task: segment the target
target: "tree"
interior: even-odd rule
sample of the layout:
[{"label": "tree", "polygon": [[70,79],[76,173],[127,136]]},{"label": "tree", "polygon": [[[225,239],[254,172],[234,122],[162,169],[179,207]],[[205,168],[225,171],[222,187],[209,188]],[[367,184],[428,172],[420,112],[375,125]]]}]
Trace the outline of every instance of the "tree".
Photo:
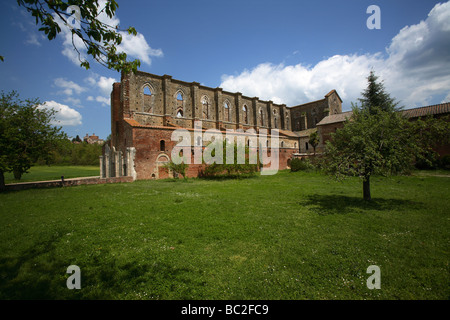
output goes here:
[{"label": "tree", "polygon": [[363,197],[366,201],[371,199],[370,184],[370,178],[374,175],[390,175],[402,172],[409,168],[413,160],[413,156],[416,152],[417,146],[409,135],[408,122],[400,113],[384,111],[379,108],[373,108],[371,111],[353,106],[353,114],[345,123],[343,128],[337,130],[326,143],[324,158],[325,162],[325,170],[329,173],[334,174],[338,179],[347,176],[359,176],[363,182]]},{"label": "tree", "polygon": [[439,154],[435,151],[438,146],[446,145],[450,143],[450,116],[446,116],[438,119],[430,115],[411,122],[409,124],[410,135],[414,137],[418,146],[416,155],[415,156],[415,161],[416,167],[432,168],[433,166],[437,165]]},{"label": "tree", "polygon": [[179,164],[176,164],[172,161],[171,161],[164,165],[164,168],[171,170],[177,174],[179,174],[183,176],[183,179],[186,179],[186,170],[188,169],[189,165],[184,161]]},{"label": "tree", "polygon": [[314,156],[316,152],[316,148],[320,141],[320,137],[317,131],[315,131],[311,133],[309,137],[309,143],[313,148],[314,152]]},{"label": "tree", "polygon": [[[75,50],[77,51],[81,66],[87,69],[90,69],[90,63],[86,60],[81,59],[80,53],[74,42],[80,40],[87,49],[87,54],[102,65],[112,70],[128,72],[132,71],[135,72],[140,65],[140,61],[137,59],[133,61],[127,61],[127,55],[123,52],[117,53],[117,46],[121,44],[122,40],[122,36],[121,31],[133,35],[137,35],[137,31],[132,26],[123,31],[117,26],[111,26],[105,23],[99,18],[101,13],[105,13],[108,18],[113,18],[118,6],[115,0],[107,0],[104,7],[99,7],[99,0],[69,0],[65,1],[59,0],[17,0],[18,5],[26,8],[29,13],[35,18],[36,24],[42,26],[38,29],[44,32],[49,40],[53,40],[57,34],[61,32],[61,26],[57,23],[61,22],[70,28],[72,35],[72,43]],[[3,57],[0,55],[0,60],[3,61]],[[75,20],[76,24],[71,23]]]},{"label": "tree", "polygon": [[400,172],[409,167],[412,161],[411,155],[416,153],[417,146],[409,135],[408,122],[397,110],[397,103],[385,90],[382,82],[377,82],[378,78],[372,70],[367,78],[368,82],[367,88],[362,92],[361,107],[353,105],[353,112],[351,118],[346,121],[343,128],[332,134],[332,139],[327,142],[325,148],[325,170],[339,178],[349,175],[359,176],[363,182],[363,197],[366,201],[371,199],[370,184],[370,177],[377,174],[388,175]]},{"label": "tree", "polygon": [[75,139],[74,137],[72,140],[72,142],[76,142],[81,143],[82,141],[80,137],[79,136],[78,134]]},{"label": "tree", "polygon": [[357,99],[360,101],[362,109],[368,109],[370,113],[377,112],[375,108],[379,108],[384,111],[394,111],[398,110],[397,108],[398,102],[396,102],[394,98],[391,98],[389,94],[385,90],[383,82],[378,82],[378,76],[376,76],[374,71],[372,70],[367,78],[368,84],[366,89],[361,93],[363,98]]},{"label": "tree", "polygon": [[377,78],[372,71],[368,78],[369,82],[368,87],[362,94],[362,106],[353,105],[353,112],[351,117],[344,122],[344,127],[332,134],[332,138],[326,142],[324,158],[324,169],[339,179],[348,176],[359,176],[363,182],[363,196],[365,200],[371,200],[370,179],[372,175],[390,175],[407,172],[411,169],[414,163],[420,160],[429,161],[428,156],[431,151],[437,144],[449,141],[450,121],[429,117],[423,120],[409,121],[397,107],[397,103],[386,93],[382,84],[377,82]]},{"label": "tree", "polygon": [[67,139],[66,134],[62,132],[60,127],[56,127],[51,124],[57,111],[40,108],[40,102],[36,99],[23,101],[19,99],[19,95],[15,90],[10,93],[6,94],[2,92],[0,99],[0,189],[5,189],[4,172],[13,172],[15,179],[20,179],[23,174],[40,158],[47,159],[51,156],[51,151],[58,142],[62,139]]}]

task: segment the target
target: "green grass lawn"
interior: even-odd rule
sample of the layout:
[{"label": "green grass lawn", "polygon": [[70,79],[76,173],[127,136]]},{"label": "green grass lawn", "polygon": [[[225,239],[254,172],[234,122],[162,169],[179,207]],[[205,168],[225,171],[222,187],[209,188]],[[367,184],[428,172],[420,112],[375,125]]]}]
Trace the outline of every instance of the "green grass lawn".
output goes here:
[{"label": "green grass lawn", "polygon": [[[240,180],[209,181],[195,179],[174,181],[168,180],[30,190],[0,194],[0,299],[278,299],[448,299],[450,295],[449,243],[450,239],[450,178],[435,176],[410,176],[371,179],[373,202],[367,203],[362,200],[362,184],[357,178],[338,183],[318,173],[290,172],[285,171],[273,176],[263,176]],[[66,286],[68,265],[78,265],[81,270],[81,290],[69,290]],[[369,290],[366,285],[369,265],[378,265],[381,271],[381,289]]]},{"label": "green grass lawn", "polygon": [[66,179],[72,178],[94,176],[100,176],[100,170],[99,166],[35,166],[30,168],[29,173],[25,173],[20,180],[15,180],[12,173],[5,173],[5,184],[16,183],[37,181],[60,180],[62,175]]}]

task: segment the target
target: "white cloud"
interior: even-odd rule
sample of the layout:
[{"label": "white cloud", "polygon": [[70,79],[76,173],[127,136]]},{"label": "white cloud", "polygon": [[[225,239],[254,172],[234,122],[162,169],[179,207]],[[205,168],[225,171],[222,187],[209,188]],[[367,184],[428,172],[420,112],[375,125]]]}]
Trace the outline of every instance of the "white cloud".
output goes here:
[{"label": "white cloud", "polygon": [[125,52],[126,54],[138,59],[148,65],[151,65],[151,56],[158,57],[162,57],[163,53],[161,49],[152,49],[148,44],[143,35],[139,33],[135,36],[129,34],[125,32],[121,32],[122,38],[122,42],[117,48],[117,52]]},{"label": "white cloud", "polygon": [[242,92],[246,95],[254,96],[277,103],[284,103],[291,106],[323,98],[324,95],[335,88],[344,101],[358,97],[365,86],[365,80],[371,68],[380,64],[380,59],[379,55],[348,56],[336,55],[320,62],[311,68],[300,64],[287,66],[283,64],[275,65],[267,63],[261,64],[251,71],[247,70],[237,76],[223,76],[221,85],[225,90]]},{"label": "white cloud", "polygon": [[89,77],[85,78],[85,82],[89,84],[90,88],[96,89],[102,94],[95,97],[95,98],[91,95],[86,98],[89,101],[95,101],[99,102],[103,105],[110,106],[110,96],[112,89],[113,83],[117,82],[116,78],[101,76],[93,72]]},{"label": "white cloud", "polygon": [[43,39],[42,38],[41,36],[37,34],[32,31],[30,32],[29,32],[26,40],[25,41],[26,44],[36,45],[37,46],[41,46],[41,43],[39,42],[39,38]]},{"label": "white cloud", "polygon": [[86,48],[83,42],[79,36],[75,34],[72,34],[71,29],[66,25],[64,23],[55,13],[53,16],[55,21],[61,29],[61,33],[63,40],[63,47],[62,54],[71,60],[75,64],[79,65],[81,61],[87,60]]},{"label": "white cloud", "polygon": [[62,93],[68,95],[73,95],[74,93],[79,94],[86,91],[87,89],[79,85],[72,81],[64,79],[65,78],[57,78],[54,80],[54,84],[58,87],[64,89],[59,93]]},{"label": "white cloud", "polygon": [[69,98],[64,99],[64,102],[69,103],[78,107],[81,107],[81,100],[77,98],[67,97]]},{"label": "white cloud", "polygon": [[450,102],[450,93],[448,94],[447,95],[441,102],[441,103]]},{"label": "white cloud", "polygon": [[105,106],[109,106],[110,104],[110,99],[106,98],[107,97],[97,96],[95,99],[96,101],[101,103],[101,104]]},{"label": "white cloud", "polygon": [[20,10],[20,13],[23,19],[23,21],[17,20],[16,19],[12,20],[11,25],[16,27],[27,34],[27,36],[24,42],[26,44],[39,46],[43,45],[39,42],[46,39],[46,37],[40,33],[37,29],[36,25],[32,19],[30,22],[29,16],[26,12],[26,10]]},{"label": "white cloud", "polygon": [[53,101],[47,101],[38,108],[43,108],[52,109],[58,112],[55,115],[56,122],[52,123],[55,125],[62,126],[77,126],[82,124],[82,117],[80,113],[66,105]]},{"label": "white cloud", "polygon": [[392,40],[386,51],[386,58],[382,53],[359,55],[337,55],[323,60],[311,67],[300,64],[291,65],[263,63],[250,70],[245,70],[237,76],[223,75],[221,86],[226,90],[242,92],[246,95],[255,96],[278,103],[285,103],[291,106],[322,98],[329,90],[336,89],[348,108],[351,102],[357,102],[362,90],[366,87],[368,74],[372,68],[384,83],[386,90],[406,107],[410,107],[426,105],[432,101],[433,97],[445,95],[450,91],[450,36],[450,2],[442,4],[437,4],[430,12],[426,20],[414,25],[404,27]]},{"label": "white cloud", "polygon": [[101,76],[97,84],[101,91],[104,95],[110,95],[112,90],[112,85],[117,81],[113,78],[109,77],[107,78],[103,76]]}]

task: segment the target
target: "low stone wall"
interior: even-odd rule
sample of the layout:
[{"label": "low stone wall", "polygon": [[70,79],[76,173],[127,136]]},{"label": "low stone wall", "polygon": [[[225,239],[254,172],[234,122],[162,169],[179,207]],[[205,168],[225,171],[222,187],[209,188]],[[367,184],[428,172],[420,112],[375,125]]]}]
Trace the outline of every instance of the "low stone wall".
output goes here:
[{"label": "low stone wall", "polygon": [[81,185],[99,184],[112,183],[121,183],[132,182],[134,181],[133,177],[129,176],[114,177],[108,178],[102,178],[98,177],[90,177],[78,178],[59,180],[45,181],[33,182],[29,182],[10,184],[6,184],[6,191],[16,191],[34,188],[44,188],[61,187],[65,187]]}]

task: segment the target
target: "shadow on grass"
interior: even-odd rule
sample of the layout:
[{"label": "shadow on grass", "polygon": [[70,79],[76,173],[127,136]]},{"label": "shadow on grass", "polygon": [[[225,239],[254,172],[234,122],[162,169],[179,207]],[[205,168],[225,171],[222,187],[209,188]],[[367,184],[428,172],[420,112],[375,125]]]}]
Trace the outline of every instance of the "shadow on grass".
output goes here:
[{"label": "shadow on grass", "polygon": [[0,257],[0,299],[51,299],[55,298],[50,279],[57,274],[54,270],[57,269],[58,262],[53,259],[47,259],[44,262],[41,256],[46,254],[55,250],[55,244],[60,237],[55,235],[47,239],[36,243],[31,247],[23,252],[17,257]]},{"label": "shadow on grass", "polygon": [[423,206],[421,204],[410,200],[396,199],[388,199],[376,198],[369,201],[365,200],[361,197],[354,197],[339,195],[308,195],[306,200],[299,204],[310,206],[310,210],[322,215],[345,214],[353,212],[359,212],[369,210],[383,211],[398,210],[402,211],[415,209],[419,209]]},{"label": "shadow on grass", "polygon": [[[161,299],[173,295],[180,299],[192,299],[192,290],[205,285],[200,282],[196,272],[187,268],[174,266],[163,261],[152,259],[147,262],[129,261],[120,261],[112,254],[106,250],[99,251],[94,249],[90,252],[84,252],[77,254],[78,258],[58,255],[56,251],[60,237],[53,236],[36,243],[31,247],[13,257],[0,256],[0,300],[43,300],[116,299],[125,292],[129,293],[135,291],[136,296],[131,295],[133,299],[140,299],[139,292],[146,293],[142,298],[147,298]],[[81,271],[81,290],[68,290],[66,282],[70,275],[66,273],[68,266],[73,264],[78,265]]]}]

